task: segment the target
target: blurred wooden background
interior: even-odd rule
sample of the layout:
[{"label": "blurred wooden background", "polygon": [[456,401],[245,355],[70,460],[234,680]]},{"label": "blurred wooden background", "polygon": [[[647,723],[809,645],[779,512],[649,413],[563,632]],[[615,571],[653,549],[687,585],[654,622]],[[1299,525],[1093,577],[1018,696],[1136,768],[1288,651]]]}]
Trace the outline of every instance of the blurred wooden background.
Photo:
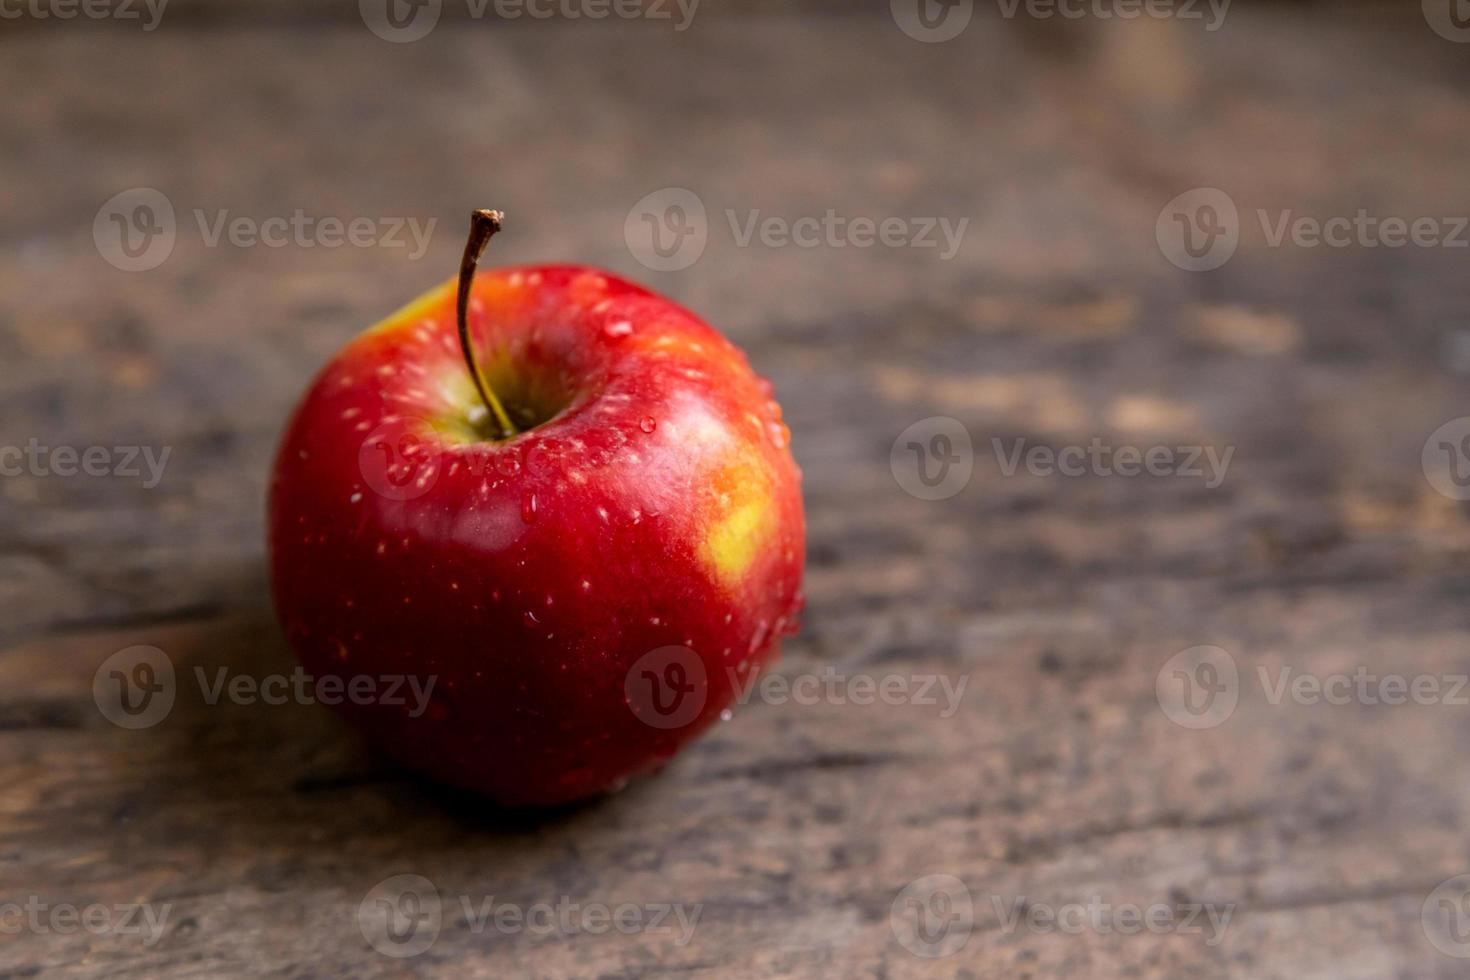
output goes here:
[{"label": "blurred wooden background", "polygon": [[[163,480],[7,475],[0,493],[0,899],[169,905],[162,939],[25,929],[0,943],[0,976],[823,976],[1395,978],[1462,977],[1465,964],[1430,943],[1420,909],[1440,882],[1470,870],[1469,708],[1269,704],[1256,668],[1447,675],[1470,670],[1466,508],[1427,483],[1420,452],[1437,425],[1466,413],[1470,313],[1463,248],[1270,247],[1253,215],[1470,215],[1470,49],[1429,30],[1415,3],[1402,8],[1240,4],[1214,33],[1182,21],[1007,21],[986,7],[957,39],[923,44],[900,31],[884,5],[795,15],[783,4],[709,4],[682,33],[662,23],[446,23],[411,45],[382,42],[344,5],[175,3],[152,32],[111,23],[0,21],[0,445],[169,447]],[[263,484],[278,429],[311,374],[349,336],[455,270],[466,211],[491,204],[511,214],[491,261],[575,260],[602,264],[677,297],[729,333],[777,387],[804,471],[810,525],[808,614],[779,671],[969,678],[954,716],[923,706],[750,704],[654,778],[599,804],[539,820],[501,815],[386,770],[320,707],[208,706],[186,695],[156,728],[127,732],[104,719],[90,693],[99,664],[134,643],[163,648],[181,672],[224,665],[255,676],[291,669],[266,601],[261,520]],[[687,946],[656,935],[476,934],[452,908],[432,949],[410,960],[381,955],[358,930],[357,907],[375,883],[401,872],[426,876],[447,900],[699,903],[703,915]],[[1005,476],[990,439],[1236,448],[1227,479]],[[1227,936],[1034,932],[1002,928],[990,896],[1032,902],[1211,902],[1236,908]],[[210,246],[194,215],[266,219],[302,209],[315,216],[437,219],[428,249]],[[725,216],[822,216],[970,219],[960,249],[740,246]],[[1173,725],[1155,697],[1155,676],[1173,653],[1203,643],[1230,650],[1246,688],[1230,720],[1203,732]],[[1167,201],[1198,186],[1224,189],[1242,214],[1238,252],[1213,272],[1183,272],[1160,251],[1155,225]],[[890,472],[890,446],[907,426],[937,414],[961,420],[975,439],[974,478],[946,501],[910,497]],[[709,209],[708,246],[677,273],[645,269],[624,240],[630,208],[662,187],[690,188]],[[92,231],[103,202],[138,186],[159,190],[177,212],[177,243],[158,267],[128,273],[109,264]],[[903,944],[889,914],[902,888],[935,873],[955,876],[974,898],[974,931],[953,956],[927,960]]]},{"label": "blurred wooden background", "polygon": [[[187,4],[177,0],[168,0],[169,21],[219,25],[228,23],[245,26],[278,20],[298,25],[356,22],[361,18],[357,0],[196,0]],[[1303,12],[1319,18],[1348,17],[1372,21],[1405,24],[1421,16],[1420,5],[1392,0],[1230,0],[1230,9],[1276,12]],[[881,13],[886,4],[835,0],[702,0],[701,7],[712,18],[742,18],[753,15],[868,17],[875,11]],[[448,20],[475,20],[470,4],[450,2],[442,7],[442,16]],[[18,29],[55,28],[44,19],[28,16],[11,18],[9,26]],[[993,18],[1011,7],[994,2],[977,6],[976,10]],[[1088,4],[1042,4],[1036,9],[1094,9]],[[1208,3],[1189,4],[1181,0],[1175,6],[1181,9],[1207,9]],[[8,9],[26,9],[17,4]]]}]

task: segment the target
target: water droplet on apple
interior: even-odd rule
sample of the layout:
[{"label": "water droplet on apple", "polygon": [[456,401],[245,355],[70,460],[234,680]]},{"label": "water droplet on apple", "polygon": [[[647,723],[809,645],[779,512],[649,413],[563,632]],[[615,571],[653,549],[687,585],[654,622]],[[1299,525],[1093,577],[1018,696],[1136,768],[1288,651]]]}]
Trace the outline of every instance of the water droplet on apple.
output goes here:
[{"label": "water droplet on apple", "polygon": [[770,624],[762,618],[758,623],[755,631],[751,638],[748,650],[749,655],[753,655],[760,651],[766,644],[770,637]]},{"label": "water droplet on apple", "polygon": [[779,421],[773,421],[768,424],[767,431],[769,437],[771,441],[778,449],[786,446],[789,440],[789,431],[785,425]]},{"label": "water droplet on apple", "polygon": [[631,321],[625,318],[618,317],[610,319],[604,326],[603,331],[604,335],[612,339],[617,339],[630,335],[634,329]]},{"label": "water droplet on apple", "polygon": [[639,424],[641,430],[645,433],[652,433],[656,430],[657,422],[651,416],[644,416]]},{"label": "water droplet on apple", "polygon": [[537,518],[538,503],[536,494],[532,493],[528,493],[523,497],[521,507],[521,518],[525,524],[531,524],[535,522]]},{"label": "water droplet on apple", "polygon": [[539,625],[540,621],[533,610],[524,610],[522,617],[524,624],[528,627],[533,627]]}]

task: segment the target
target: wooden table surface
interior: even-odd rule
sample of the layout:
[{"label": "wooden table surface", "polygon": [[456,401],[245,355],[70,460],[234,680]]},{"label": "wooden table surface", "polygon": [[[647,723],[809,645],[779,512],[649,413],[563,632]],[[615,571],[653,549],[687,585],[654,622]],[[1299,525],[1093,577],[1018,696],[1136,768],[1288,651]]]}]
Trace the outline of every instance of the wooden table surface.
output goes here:
[{"label": "wooden table surface", "polygon": [[[68,474],[62,457],[0,482],[0,977],[793,976],[1411,978],[1465,976],[1457,876],[1470,872],[1470,708],[1450,690],[1470,668],[1470,523],[1426,439],[1469,410],[1470,310],[1465,247],[1272,241],[1282,217],[1431,217],[1447,239],[1470,208],[1470,48],[1436,35],[1417,15],[1370,22],[1317,9],[1240,7],[1217,32],[1184,20],[1038,21],[983,12],[953,41],[917,42],[882,9],[788,17],[703,10],[684,32],[665,22],[444,22],[418,43],[385,43],[348,12],[304,25],[266,3],[141,29],[127,23],[0,24],[0,444],[106,449],[109,475]],[[266,599],[262,491],[279,427],[315,369],[355,332],[454,271],[469,208],[510,213],[488,261],[578,260],[601,264],[676,297],[726,331],[776,385],[804,473],[809,528],[808,613],[776,673],[837,680],[814,704],[758,695],[666,768],[602,802],[540,817],[505,814],[386,769],[322,706],[206,703],[195,670],[265,677],[293,669]],[[1010,468],[1016,439],[1031,447],[1204,447],[1233,454],[1223,478]],[[104,660],[133,645],[157,646],[177,669],[177,702],[157,725],[127,730],[104,717],[92,683]],[[275,248],[210,237],[222,219],[259,224],[304,216],[437,221],[426,247],[328,247],[318,235]],[[957,248],[857,244],[843,231],[805,246],[742,238],[750,221],[826,216],[969,222]],[[706,209],[704,253],[677,272],[646,269],[626,228],[639,199],[671,186],[691,190]],[[1220,189],[1238,209],[1239,248],[1218,269],[1181,270],[1165,204],[1197,187]],[[432,945],[413,957],[363,931],[386,878],[426,878],[442,901]],[[173,250],[152,268],[126,272],[105,201],[136,187],[156,189],[175,211]],[[515,909],[678,906],[695,929],[517,928],[475,918],[485,901]],[[900,433],[931,417],[950,417],[972,438],[972,474],[954,496],[928,501]],[[1325,704],[1276,683],[1368,674],[1442,681],[1440,697],[1399,706],[1362,692]],[[1237,702],[1186,728],[1174,654],[1200,645],[1225,650],[1219,695]],[[858,677],[934,686],[936,697],[854,704]],[[1176,916],[1170,928],[1119,931],[1119,907],[1163,903]],[[170,452],[159,480],[122,465],[125,446]],[[1191,905],[1231,916],[1222,935],[1182,917]],[[1063,930],[1044,915],[1071,906],[1105,910]],[[96,930],[52,913],[98,905]]]}]

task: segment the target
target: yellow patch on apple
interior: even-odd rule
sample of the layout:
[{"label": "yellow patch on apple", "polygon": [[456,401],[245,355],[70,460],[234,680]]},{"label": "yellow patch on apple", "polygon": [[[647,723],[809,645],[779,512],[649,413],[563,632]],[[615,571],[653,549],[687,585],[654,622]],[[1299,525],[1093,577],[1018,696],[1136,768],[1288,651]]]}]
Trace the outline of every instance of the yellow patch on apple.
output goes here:
[{"label": "yellow patch on apple", "polygon": [[725,510],[713,519],[702,544],[701,553],[705,562],[720,583],[729,589],[738,586],[748,571],[769,535],[774,523],[772,501],[758,469],[748,464],[737,464],[724,467],[715,482],[721,493],[720,500]]}]

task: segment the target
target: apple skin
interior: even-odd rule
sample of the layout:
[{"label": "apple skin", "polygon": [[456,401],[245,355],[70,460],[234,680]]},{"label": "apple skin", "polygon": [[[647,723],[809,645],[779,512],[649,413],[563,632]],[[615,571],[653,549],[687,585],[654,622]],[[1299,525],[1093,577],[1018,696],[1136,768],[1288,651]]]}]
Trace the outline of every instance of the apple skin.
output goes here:
[{"label": "apple skin", "polygon": [[279,621],[305,669],[316,677],[410,677],[432,689],[425,709],[403,684],[394,697],[350,699],[340,708],[383,752],[409,768],[509,805],[554,805],[598,794],[660,764],[712,722],[778,653],[780,636],[793,632],[803,602],[804,520],[799,478],[779,406],[738,349],[690,311],[612,274],[578,265],[482,270],[473,282],[468,319],[478,364],[518,425],[537,424],[506,440],[494,440],[459,347],[453,282],[432,291],[350,342],[317,376],[286,429],[274,467],[268,521],[273,593]]}]

